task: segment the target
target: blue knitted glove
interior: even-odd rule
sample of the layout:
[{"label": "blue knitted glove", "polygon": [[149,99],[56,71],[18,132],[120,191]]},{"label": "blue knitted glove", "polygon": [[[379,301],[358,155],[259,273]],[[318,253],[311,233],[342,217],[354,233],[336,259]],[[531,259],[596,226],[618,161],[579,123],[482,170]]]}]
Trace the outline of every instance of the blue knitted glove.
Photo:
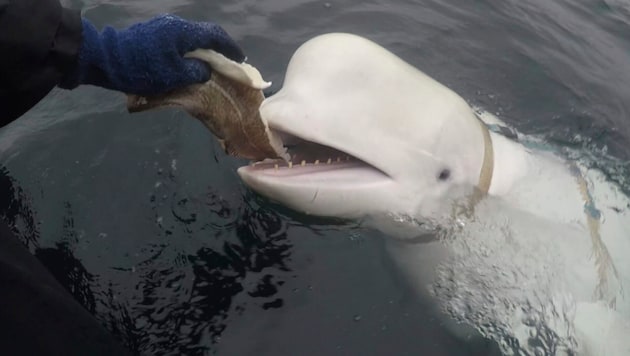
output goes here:
[{"label": "blue knitted glove", "polygon": [[144,23],[140,23],[120,31],[107,27],[99,34],[95,27],[87,20],[83,19],[83,40],[79,53],[78,64],[75,70],[67,76],[59,86],[67,89],[71,89],[81,84],[89,84],[130,94],[149,95],[163,93],[190,84],[207,81],[210,77],[211,68],[205,63],[193,58],[183,58],[184,54],[198,48],[212,49],[237,62],[242,62],[245,58],[240,48],[220,26],[212,23],[193,23],[172,15],[162,15]]}]

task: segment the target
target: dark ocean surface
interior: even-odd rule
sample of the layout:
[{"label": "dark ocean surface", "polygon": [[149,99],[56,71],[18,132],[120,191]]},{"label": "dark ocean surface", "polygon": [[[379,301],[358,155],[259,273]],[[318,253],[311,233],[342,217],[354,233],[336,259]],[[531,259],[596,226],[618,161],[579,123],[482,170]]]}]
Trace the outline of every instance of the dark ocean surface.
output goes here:
[{"label": "dark ocean surface", "polygon": [[[173,355],[487,355],[484,345],[465,345],[448,335],[414,298],[383,249],[383,237],[378,233],[301,217],[268,202],[244,188],[235,171],[246,162],[226,156],[210,133],[197,121],[175,109],[128,115],[123,95],[89,86],[70,91],[57,90],[21,119],[0,131],[0,213],[17,226],[25,243],[89,311],[138,354]],[[541,136],[549,141],[582,150],[588,156],[614,158],[594,160],[624,186],[630,157],[630,3],[623,0],[408,0],[345,1],[279,0],[130,0],[84,1],[66,1],[99,26],[123,27],[167,11],[189,19],[218,22],[235,38],[266,79],[274,82],[271,92],[280,88],[289,57],[300,44],[318,34],[341,31],[363,35],[377,42],[462,95],[466,100],[491,112],[524,133]]]}]

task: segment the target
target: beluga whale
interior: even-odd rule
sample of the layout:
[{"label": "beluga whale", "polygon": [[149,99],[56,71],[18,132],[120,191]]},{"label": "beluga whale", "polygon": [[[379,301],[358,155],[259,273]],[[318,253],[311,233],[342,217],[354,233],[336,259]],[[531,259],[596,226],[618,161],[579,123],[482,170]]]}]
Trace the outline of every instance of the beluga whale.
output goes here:
[{"label": "beluga whale", "polygon": [[562,154],[562,150],[549,149],[532,137],[518,133],[496,117],[471,106],[461,96],[376,43],[354,34],[332,33],[316,37],[304,43],[292,54],[281,90],[263,100],[259,113],[286,149],[287,159],[265,159],[237,169],[244,184],[259,194],[303,214],[357,221],[384,233],[388,251],[420,300],[430,304],[449,330],[465,339],[477,334],[496,342],[504,354],[559,355],[629,355],[630,305],[624,291],[630,283],[630,201],[620,186],[600,171]]}]

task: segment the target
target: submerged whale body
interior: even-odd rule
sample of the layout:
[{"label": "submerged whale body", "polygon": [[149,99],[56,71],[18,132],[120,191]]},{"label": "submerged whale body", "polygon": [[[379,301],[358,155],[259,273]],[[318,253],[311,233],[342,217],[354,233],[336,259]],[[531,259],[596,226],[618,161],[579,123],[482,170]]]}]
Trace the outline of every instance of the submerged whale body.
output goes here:
[{"label": "submerged whale body", "polygon": [[269,160],[239,168],[238,173],[246,185],[258,193],[302,213],[319,216],[361,220],[386,233],[390,254],[423,300],[430,301],[453,331],[467,335],[470,328],[497,341],[505,353],[605,355],[630,355],[629,333],[630,304],[624,294],[630,274],[630,199],[601,173],[548,150],[538,150],[524,143],[528,137],[519,134],[517,140],[488,129],[489,124],[505,125],[488,114],[476,113],[459,95],[373,42],[359,36],[338,33],[319,36],[301,45],[290,61],[282,89],[262,102],[260,115],[283,141],[291,158],[289,162]]}]

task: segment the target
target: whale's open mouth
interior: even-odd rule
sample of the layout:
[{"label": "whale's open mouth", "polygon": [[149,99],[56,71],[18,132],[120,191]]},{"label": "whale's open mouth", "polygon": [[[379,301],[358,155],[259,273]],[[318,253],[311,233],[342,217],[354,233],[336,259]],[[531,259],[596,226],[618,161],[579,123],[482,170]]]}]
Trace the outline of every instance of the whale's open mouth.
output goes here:
[{"label": "whale's open mouth", "polygon": [[307,140],[293,134],[273,129],[275,135],[281,139],[289,158],[288,162],[281,159],[268,159],[253,163],[238,170],[245,174],[282,178],[303,178],[315,181],[330,180],[338,182],[359,179],[364,182],[368,180],[381,180],[389,177],[379,168],[340,149]]}]

